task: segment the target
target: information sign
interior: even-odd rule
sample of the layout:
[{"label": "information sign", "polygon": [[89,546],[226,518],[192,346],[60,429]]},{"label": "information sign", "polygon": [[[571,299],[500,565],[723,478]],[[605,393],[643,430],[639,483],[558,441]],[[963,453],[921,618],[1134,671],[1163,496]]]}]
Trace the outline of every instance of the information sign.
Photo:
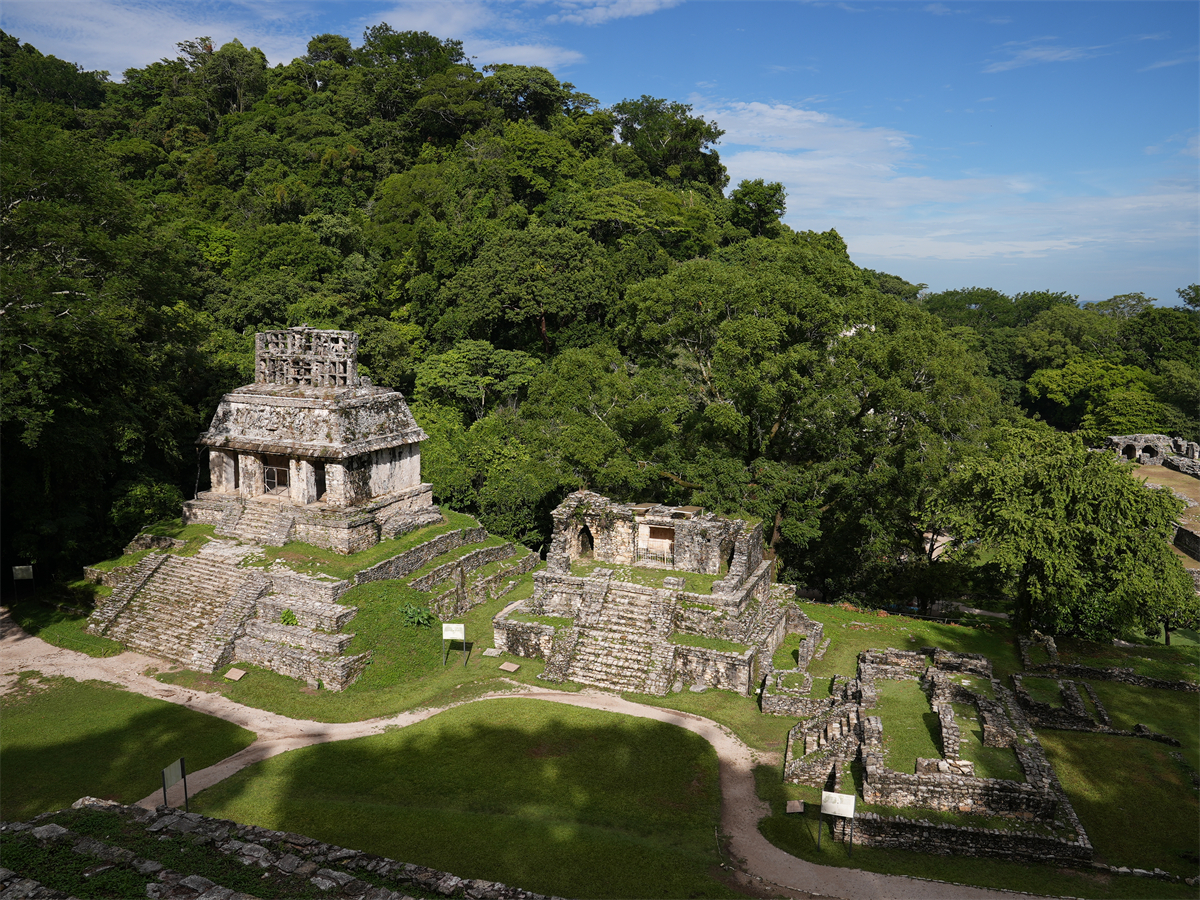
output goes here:
[{"label": "information sign", "polygon": [[21,580],[33,580],[33,568],[30,564],[26,566],[13,566],[13,575],[14,581]]},{"label": "information sign", "polygon": [[461,641],[465,640],[465,624],[460,623],[456,624],[442,624],[443,640],[454,640]]},{"label": "information sign", "polygon": [[854,818],[856,795],[845,795],[826,791],[822,791],[822,800],[821,813],[847,818]]},{"label": "information sign", "polygon": [[823,817],[827,814],[850,819],[850,855],[852,855],[854,814],[856,795],[845,795],[822,790],[821,820],[818,831],[818,840],[817,845],[819,850],[823,828]]},{"label": "information sign", "polygon": [[182,780],[184,785],[185,812],[188,811],[188,796],[185,758],[182,757],[161,770],[162,779],[163,799],[164,805],[168,805],[167,794],[167,788]]}]

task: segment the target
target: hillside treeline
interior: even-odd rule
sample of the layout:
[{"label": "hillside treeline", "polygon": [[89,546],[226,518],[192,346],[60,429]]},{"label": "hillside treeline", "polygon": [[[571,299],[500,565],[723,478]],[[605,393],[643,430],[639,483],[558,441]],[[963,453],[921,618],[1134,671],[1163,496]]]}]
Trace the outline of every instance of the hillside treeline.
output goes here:
[{"label": "hillside treeline", "polygon": [[645,96],[607,107],[541,67],[471,65],[459,42],[380,26],[367,29],[359,46],[338,34],[313,37],[305,56],[272,68],[258,49],[200,38],[178,44],[180,54],[110,80],[0,35],[3,251],[3,558],[65,573],[112,553],[147,521],[174,514],[204,476],[194,442],[224,391],[252,380],[253,333],[298,324],[358,331],[362,373],[404,392],[430,438],[423,448],[424,473],[440,503],[476,514],[489,529],[539,547],[548,539],[549,511],[570,491],[584,486],[619,498],[698,504],[714,511],[761,517],[783,581],[889,604],[961,589],[982,573],[933,559],[930,536],[969,533],[953,477],[992,457],[1016,434],[1035,441],[1074,431],[1089,443],[1109,433],[1166,432],[1197,439],[1197,286],[1180,291],[1191,310],[1164,308],[1137,294],[1083,306],[1069,293],[1004,294],[980,287],[932,294],[897,277],[855,266],[837,232],[795,231],[783,224],[784,188],[760,179],[731,186],[715,145],[723,132],[683,104]]}]

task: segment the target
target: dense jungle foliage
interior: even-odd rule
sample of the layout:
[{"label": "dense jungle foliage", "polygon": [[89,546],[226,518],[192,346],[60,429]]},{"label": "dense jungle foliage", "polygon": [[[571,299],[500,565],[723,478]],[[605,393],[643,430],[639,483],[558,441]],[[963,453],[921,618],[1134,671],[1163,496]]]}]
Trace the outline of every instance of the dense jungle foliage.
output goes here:
[{"label": "dense jungle foliage", "polygon": [[[783,580],[887,605],[969,589],[1022,592],[1030,559],[980,551],[996,527],[985,489],[1052,460],[1086,460],[1083,446],[1111,433],[1164,432],[1196,439],[1200,287],[1180,290],[1186,308],[1163,308],[1137,293],[1081,306],[1074,295],[967,289],[939,293],[854,264],[837,232],[795,231],[783,224],[783,186],[757,179],[731,187],[715,146],[723,132],[682,104],[642,95],[607,108],[543,68],[503,65],[474,68],[458,42],[381,26],[368,28],[359,47],[338,34],[313,37],[305,56],[271,69],[259,49],[201,38],[179,43],[179,54],[109,80],[1,34],[3,277],[3,559],[65,574],[112,553],[145,522],[174,514],[202,478],[194,443],[223,392],[252,380],[253,333],[298,324],[358,331],[363,374],[404,391],[430,439],[423,447],[424,475],[439,502],[477,515],[489,529],[539,548],[548,538],[549,512],[568,492],[585,486],[619,498],[684,503],[761,518]],[[1159,539],[1163,553],[1138,563],[1165,599],[1134,617],[1155,618],[1192,601],[1188,579]],[[1087,527],[1131,531],[1130,547],[1175,515],[1174,500],[1162,494],[1151,512]],[[976,543],[934,560],[929,535],[974,535]],[[1129,483],[1128,470],[1107,457],[1088,486]],[[1040,506],[1079,524],[1063,483],[1049,478],[1057,497]],[[1070,588],[1096,601],[1107,589],[1086,578]]]}]

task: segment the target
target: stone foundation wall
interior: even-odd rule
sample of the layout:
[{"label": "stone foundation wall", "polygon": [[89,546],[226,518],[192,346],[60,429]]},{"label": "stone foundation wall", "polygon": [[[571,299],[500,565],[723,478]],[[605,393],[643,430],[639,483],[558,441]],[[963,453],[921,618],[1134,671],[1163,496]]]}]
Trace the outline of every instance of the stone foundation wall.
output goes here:
[{"label": "stone foundation wall", "polygon": [[337,633],[357,615],[357,607],[280,595],[268,594],[258,600],[258,618],[273,622],[278,622],[284,609],[288,609],[296,615],[298,623],[304,627],[331,633]]},{"label": "stone foundation wall", "polygon": [[676,644],[675,649],[675,677],[687,683],[702,684],[748,696],[757,685],[754,680],[754,649],[737,654]]},{"label": "stone foundation wall", "polygon": [[438,566],[422,577],[410,581],[410,587],[418,591],[427,592],[460,572],[464,574],[492,563],[511,557],[514,553],[514,546],[511,542],[500,546],[476,549],[459,558]]},{"label": "stone foundation wall", "polygon": [[312,601],[322,603],[337,603],[339,599],[351,586],[350,582],[343,580],[330,581],[325,579],[293,573],[268,572],[267,576],[270,581],[269,591],[281,601]]},{"label": "stone foundation wall", "polygon": [[549,659],[556,632],[555,627],[544,623],[531,623],[518,621],[505,617],[497,617],[493,622],[494,639],[496,648],[513,655],[529,658]]},{"label": "stone foundation wall", "polygon": [[1164,457],[1162,464],[1166,467],[1178,471],[1196,478],[1200,478],[1200,461],[1183,457],[1175,456]]},{"label": "stone foundation wall", "polygon": [[245,637],[267,642],[272,642],[309,651],[316,654],[334,655],[343,654],[355,635],[351,634],[328,634],[314,631],[304,626],[292,626],[263,621],[262,619],[246,621],[244,633]]},{"label": "stone foundation wall", "polygon": [[84,567],[83,571],[84,579],[93,584],[115,588],[119,586],[134,570],[134,566],[122,566],[104,570],[93,567]]},{"label": "stone foundation wall", "polygon": [[361,584],[373,581],[402,578],[418,570],[440,555],[468,544],[479,542],[487,538],[486,528],[478,527],[470,529],[461,529],[438,536],[411,549],[381,562],[356,574],[354,578],[354,584]]},{"label": "stone foundation wall", "polygon": [[837,701],[833,697],[821,698],[811,698],[776,687],[768,691],[764,690],[761,702],[761,710],[765,714],[806,718],[822,714],[833,706]]},{"label": "stone foundation wall", "polygon": [[529,612],[533,614],[559,616],[572,618],[577,615],[587,580],[583,578],[548,570],[536,572],[534,578],[535,588],[533,597],[529,603]]},{"label": "stone foundation wall", "polygon": [[243,635],[235,641],[234,660],[266,668],[289,677],[302,679],[315,688],[319,681],[325,689],[340,691],[355,681],[361,674],[370,658],[370,654],[328,659],[320,657],[311,651],[282,645]]},{"label": "stone foundation wall", "polygon": [[[1037,863],[1049,861],[1070,865],[1091,862],[1094,852],[1085,835],[1078,835],[1075,840],[1038,835],[931,823],[915,819],[883,817],[871,812],[859,812],[854,819],[853,836],[855,843],[881,848],[906,850],[941,855],[961,855],[1002,858]],[[835,839],[850,840],[850,820],[837,818],[832,821]]]},{"label": "stone foundation wall", "polygon": [[465,578],[465,572],[452,589],[443,593],[430,602],[430,608],[443,622],[458,616],[464,612],[490,600],[500,597],[512,590],[516,585],[515,581],[507,582],[531,571],[540,561],[536,554],[528,551],[516,564],[484,578],[471,580]]},{"label": "stone foundation wall", "polygon": [[1194,559],[1200,560],[1200,534],[1182,526],[1177,526],[1172,543],[1181,551]]}]

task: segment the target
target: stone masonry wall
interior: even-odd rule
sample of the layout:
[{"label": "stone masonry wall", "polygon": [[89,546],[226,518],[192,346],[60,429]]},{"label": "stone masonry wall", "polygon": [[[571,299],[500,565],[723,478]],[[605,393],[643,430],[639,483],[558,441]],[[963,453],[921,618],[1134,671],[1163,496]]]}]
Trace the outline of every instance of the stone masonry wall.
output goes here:
[{"label": "stone masonry wall", "polygon": [[544,623],[532,623],[519,621],[506,617],[497,617],[493,622],[495,645],[499,650],[518,656],[529,658],[548,659],[553,645],[556,631],[555,627]]},{"label": "stone masonry wall", "polygon": [[410,581],[410,587],[419,591],[427,592],[453,576],[458,571],[465,573],[497,561],[511,557],[515,551],[512,542],[499,546],[474,550],[457,559],[438,566],[422,577]]},{"label": "stone masonry wall", "polygon": [[461,529],[447,533],[432,539],[396,556],[361,571],[355,575],[355,584],[361,584],[373,581],[402,578],[418,570],[438,556],[468,544],[479,542],[487,538],[486,529],[479,527],[470,529]]},{"label": "stone masonry wall", "polygon": [[675,676],[686,683],[703,684],[720,689],[733,691],[747,697],[752,692],[754,653],[753,649],[737,654],[683,645],[675,645]]},{"label": "stone masonry wall", "polygon": [[327,690],[340,691],[357,680],[371,656],[366,654],[328,659],[321,657],[312,651],[271,642],[248,636],[241,636],[235,641],[234,660],[262,667],[287,676],[305,680],[311,686],[317,686],[319,681]]},{"label": "stone masonry wall", "polygon": [[[1091,862],[1094,851],[1086,836],[1080,835],[1075,840],[1039,835],[932,823],[915,819],[885,817],[869,812],[860,812],[855,815],[853,837],[855,842],[868,846],[946,855],[964,855],[1010,859],[1038,863],[1049,861],[1070,865]],[[849,840],[849,820],[838,818],[833,820],[834,837],[840,840]]]},{"label": "stone masonry wall", "polygon": [[1200,560],[1200,535],[1182,525],[1176,526],[1173,541],[1175,547],[1194,559]]}]

